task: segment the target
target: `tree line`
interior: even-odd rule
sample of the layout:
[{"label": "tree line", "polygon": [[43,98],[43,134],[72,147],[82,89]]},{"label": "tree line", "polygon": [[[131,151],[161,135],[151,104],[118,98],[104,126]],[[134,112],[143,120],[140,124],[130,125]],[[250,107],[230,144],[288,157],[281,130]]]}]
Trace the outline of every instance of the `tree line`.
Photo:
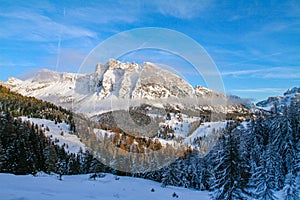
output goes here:
[{"label": "tree line", "polygon": [[[226,129],[222,133],[218,133],[218,141],[209,153],[205,156],[196,150],[185,147],[179,149],[168,145],[164,147],[157,141],[143,138],[134,138],[121,132],[102,135],[95,135],[94,127],[101,129],[101,125],[89,120],[84,119],[80,116],[73,117],[72,113],[33,98],[27,98],[11,92],[2,86],[0,92],[1,111],[0,120],[0,172],[19,174],[34,174],[39,171],[62,174],[72,174],[104,172],[145,178],[161,182],[163,187],[170,185],[178,186],[200,190],[210,190],[212,199],[276,199],[275,193],[283,190],[285,199],[299,199],[299,188],[298,183],[300,167],[300,101],[295,99],[287,105],[280,111],[265,113],[258,112],[254,114],[249,122],[229,122]],[[56,146],[35,124],[15,119],[14,116],[38,113],[37,117],[44,118],[50,109],[58,110],[51,120],[57,119],[59,113],[60,119],[74,124],[74,131],[76,126],[77,133],[86,145],[92,148],[95,152],[81,150],[76,154],[67,154],[63,147]],[[136,173],[134,169],[138,165],[148,167],[145,171]],[[132,167],[132,171],[115,170],[120,165],[127,167]],[[107,160],[97,159],[93,156],[96,151]],[[170,158],[170,163],[165,166],[162,161],[166,158]],[[145,155],[143,158],[135,157],[135,153],[141,153]],[[123,159],[125,151],[129,154],[129,159]],[[155,169],[148,171],[149,167]]]}]

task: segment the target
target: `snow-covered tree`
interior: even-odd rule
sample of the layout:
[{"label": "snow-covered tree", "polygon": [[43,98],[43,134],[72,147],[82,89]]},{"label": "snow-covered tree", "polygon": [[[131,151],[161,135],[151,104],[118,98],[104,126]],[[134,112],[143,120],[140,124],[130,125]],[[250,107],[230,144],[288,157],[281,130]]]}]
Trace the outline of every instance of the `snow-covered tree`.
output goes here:
[{"label": "snow-covered tree", "polygon": [[1,141],[0,142],[0,172],[2,168],[3,156],[3,151]]},{"label": "snow-covered tree", "polygon": [[238,138],[230,132],[221,137],[217,145],[214,150],[214,155],[212,163],[214,167],[213,166],[214,181],[211,186],[213,190],[212,197],[214,199],[221,199],[225,200],[230,199],[228,200],[235,199],[243,199],[245,198],[243,193],[244,189],[243,176],[242,177],[243,172],[243,168],[240,164],[240,158],[238,150]]},{"label": "snow-covered tree", "polygon": [[300,198],[296,182],[296,175],[290,173],[286,175],[285,185],[283,189],[283,194],[284,200],[296,200]]},{"label": "snow-covered tree", "polygon": [[256,170],[254,174],[252,174],[252,181],[251,181],[255,186],[254,196],[258,199],[265,200],[273,200],[277,199],[274,193],[275,185],[274,178],[275,180],[275,173],[273,167],[272,169],[273,160],[274,159],[269,157],[273,155],[269,152],[273,150],[271,150],[270,146],[266,151],[262,152],[259,165],[258,165]]},{"label": "snow-covered tree", "polygon": [[185,181],[183,177],[184,176],[183,167],[183,163],[182,159],[180,159],[178,160],[167,167],[162,175],[162,186],[164,187],[168,185],[180,186],[184,186],[184,183]]},{"label": "snow-covered tree", "polygon": [[45,169],[47,173],[54,172],[56,172],[57,167],[56,164],[57,156],[57,152],[55,151],[55,147],[52,145],[48,145],[50,146],[46,146],[46,148],[44,150],[45,164],[46,168]]}]

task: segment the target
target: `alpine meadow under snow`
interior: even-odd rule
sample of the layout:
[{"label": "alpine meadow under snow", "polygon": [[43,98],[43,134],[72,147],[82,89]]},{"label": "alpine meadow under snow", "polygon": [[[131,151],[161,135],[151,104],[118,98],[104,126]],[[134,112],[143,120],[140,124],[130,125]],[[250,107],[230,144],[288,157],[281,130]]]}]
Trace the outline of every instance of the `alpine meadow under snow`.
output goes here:
[{"label": "alpine meadow under snow", "polygon": [[0,200],[152,200],[300,200],[300,7],[300,0],[240,1],[190,0],[144,0],[116,1],[108,0],[94,1],[78,0],[66,1],[2,0],[0,6]]},{"label": "alpine meadow under snow", "polygon": [[52,200],[57,199],[72,200],[76,199],[85,200],[98,199],[104,200],[121,199],[125,200],[144,199],[151,199],[156,200],[167,199],[165,200],[177,199],[174,195],[178,195],[178,199],[198,199],[209,200],[209,194],[205,191],[194,191],[183,188],[169,186],[165,188],[162,188],[159,183],[147,180],[137,178],[125,177],[115,177],[114,175],[108,174],[102,178],[97,178],[96,180],[90,179],[88,174],[83,175],[63,176],[61,181],[58,180],[57,175],[49,175],[41,173],[34,177],[31,175],[21,176],[17,176],[9,174],[0,174],[0,193],[1,199],[9,199]]},{"label": "alpine meadow under snow", "polygon": [[[300,88],[292,88],[281,97],[271,97],[255,105],[236,97],[230,96],[198,86],[194,88],[178,76],[149,63],[145,63],[141,65],[110,60],[106,65],[98,64],[93,74],[78,74],[62,73],[46,70],[39,71],[23,81],[13,78],[0,85],[0,172],[0,191],[1,199],[183,199],[299,199],[300,123]],[[172,84],[167,84],[167,79],[172,80]]]}]

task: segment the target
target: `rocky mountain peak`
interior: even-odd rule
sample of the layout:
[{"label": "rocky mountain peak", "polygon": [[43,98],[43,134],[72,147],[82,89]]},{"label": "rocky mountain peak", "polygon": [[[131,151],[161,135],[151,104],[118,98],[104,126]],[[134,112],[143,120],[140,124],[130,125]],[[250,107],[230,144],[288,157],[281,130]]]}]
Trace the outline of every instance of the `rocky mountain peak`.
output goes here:
[{"label": "rocky mountain peak", "polygon": [[292,88],[287,90],[284,94],[284,96],[290,95],[293,94],[300,93],[300,87],[294,87]]},{"label": "rocky mountain peak", "polygon": [[300,101],[300,87],[294,87],[292,88],[287,90],[283,95],[283,96],[268,97],[268,99],[261,101],[256,104],[257,106],[262,108],[265,110],[273,111],[278,110],[276,111],[282,112],[285,108],[285,107],[290,105],[292,101],[293,102]]},{"label": "rocky mountain peak", "polygon": [[[181,107],[187,106],[191,107],[196,106],[186,100],[193,100],[196,96],[202,98],[221,97],[219,94],[201,86],[194,88],[186,81],[176,74],[162,68],[155,64],[147,62],[140,64],[127,62],[123,63],[114,59],[110,59],[106,64],[97,64],[95,68],[95,72],[90,74],[80,74],[64,73],[47,70],[42,70],[34,74],[23,81],[16,79],[10,79],[6,83],[12,90],[20,93],[26,96],[33,96],[73,110],[82,113],[94,113],[111,109],[111,100],[116,100],[120,102],[127,100],[139,101],[143,100],[152,102],[158,106],[162,107],[167,104],[171,104],[177,107],[178,101]],[[217,109],[226,110],[224,106]],[[206,109],[214,109],[211,106]]]}]

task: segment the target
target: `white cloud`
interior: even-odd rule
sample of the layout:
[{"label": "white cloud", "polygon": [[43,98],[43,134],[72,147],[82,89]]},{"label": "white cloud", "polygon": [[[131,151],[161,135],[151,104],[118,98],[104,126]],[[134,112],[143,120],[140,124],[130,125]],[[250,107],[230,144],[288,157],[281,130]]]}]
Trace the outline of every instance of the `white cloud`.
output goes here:
[{"label": "white cloud", "polygon": [[79,27],[70,25],[66,25],[59,23],[48,17],[32,11],[30,10],[21,10],[17,12],[4,13],[0,13],[0,16],[7,19],[0,22],[1,27],[6,27],[1,30],[0,34],[0,38],[12,38],[20,40],[37,41],[54,41],[58,40],[59,36],[65,39],[69,39],[83,37],[97,37],[97,34],[95,32]]},{"label": "white cloud", "polygon": [[189,0],[163,0],[165,1],[158,0],[146,1],[135,0],[126,2],[120,1],[115,1],[110,3],[96,4],[91,3],[85,7],[79,7],[66,9],[66,16],[70,16],[75,22],[75,20],[93,23],[98,24],[121,23],[133,24],[143,20],[150,19],[146,17],[149,14],[156,13],[181,19],[191,19],[200,16],[210,7],[215,4],[213,0],[209,1]]},{"label": "white cloud", "polygon": [[119,7],[120,8],[101,7],[97,6],[99,7],[82,7],[71,9],[67,9],[66,12],[66,17],[68,17],[73,18],[74,22],[76,20],[80,22],[86,22],[98,24],[105,24],[118,22],[119,23],[133,23],[139,20],[138,13],[139,9],[135,10],[131,8],[130,9],[126,9]]},{"label": "white cloud", "polygon": [[28,62],[19,63],[11,62],[1,62],[0,65],[1,68],[5,68],[18,67],[30,67],[35,66],[35,64]]},{"label": "white cloud", "polygon": [[152,2],[155,7],[157,7],[159,12],[164,15],[184,19],[190,19],[202,15],[200,14],[204,11],[214,3],[213,1],[209,1],[189,0],[190,1],[184,0],[163,0],[165,1],[157,0],[152,1]]},{"label": "white cloud", "polygon": [[[51,66],[53,66],[53,70],[57,71],[68,72],[77,72],[81,63],[82,63],[86,55],[87,54],[77,49],[73,49],[63,48],[58,52],[58,55],[45,58],[45,62]],[[54,67],[55,65],[55,69]]]},{"label": "white cloud", "polygon": [[261,70],[240,70],[236,71],[222,72],[221,74],[224,76],[233,75],[231,76],[244,75],[250,75],[256,73],[261,72]]},{"label": "white cloud", "polygon": [[251,89],[233,89],[229,91],[234,92],[250,93],[282,93],[287,90],[285,89],[287,88],[255,88]]},{"label": "white cloud", "polygon": [[274,67],[272,68],[265,68],[250,70],[241,70],[225,72],[220,73],[224,76],[242,77],[245,76],[253,78],[270,78],[285,79],[296,78],[300,78],[300,72],[299,67],[295,68],[283,67]]}]

